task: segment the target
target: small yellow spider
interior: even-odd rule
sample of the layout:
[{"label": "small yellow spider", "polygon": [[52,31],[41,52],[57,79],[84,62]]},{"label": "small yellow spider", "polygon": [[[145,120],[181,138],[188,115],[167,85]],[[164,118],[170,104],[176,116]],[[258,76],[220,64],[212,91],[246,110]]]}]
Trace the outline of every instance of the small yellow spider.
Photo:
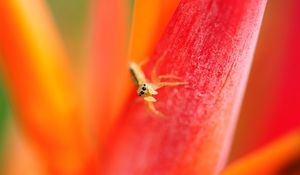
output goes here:
[{"label": "small yellow spider", "polygon": [[185,85],[189,83],[185,82],[162,82],[161,80],[166,78],[169,79],[169,78],[174,79],[179,79],[181,78],[173,75],[163,75],[157,76],[156,73],[157,66],[165,54],[163,54],[157,61],[155,64],[151,73],[151,82],[149,82],[146,78],[144,73],[141,68],[142,64],[137,64],[133,62],[130,63],[130,72],[134,81],[134,82],[138,89],[137,91],[137,95],[143,97],[149,108],[156,114],[162,116],[162,113],[155,108],[154,103],[155,102],[157,101],[153,96],[158,94],[157,90],[165,86],[170,86]]}]

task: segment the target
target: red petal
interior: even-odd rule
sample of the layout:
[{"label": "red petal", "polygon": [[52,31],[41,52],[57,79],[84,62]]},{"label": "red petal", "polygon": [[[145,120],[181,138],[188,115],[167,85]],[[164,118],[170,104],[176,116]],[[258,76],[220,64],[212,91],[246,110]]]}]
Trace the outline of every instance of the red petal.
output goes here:
[{"label": "red petal", "polygon": [[213,174],[219,172],[225,162],[242,97],[262,17],[266,0],[249,0],[243,1],[225,0],[202,0],[182,0],[173,18],[148,65],[145,73],[150,74],[153,63],[166,51],[166,55],[158,68],[158,74],[173,74],[181,77],[185,81],[189,82],[188,86],[167,87],[159,90],[158,101],[155,106],[165,115],[165,120],[152,114],[148,108],[144,108],[143,103],[136,103],[134,97],[130,103],[129,108],[116,128],[107,147],[107,157],[105,157],[105,166],[107,174]]},{"label": "red petal", "polygon": [[253,71],[251,75],[239,124],[232,155],[232,160],[242,156],[246,153],[251,152],[290,131],[300,127],[300,112],[299,108],[300,104],[300,83],[299,79],[300,73],[300,23],[298,22],[300,17],[300,1],[295,0],[291,1],[270,1],[267,8],[261,34],[261,39],[258,44],[257,52],[253,67]]},{"label": "red petal", "polygon": [[271,123],[266,123],[272,126],[272,128],[269,128],[269,132],[265,134],[265,139],[275,138],[283,133],[287,133],[295,128],[300,129],[300,112],[299,108],[300,104],[300,80],[299,82],[300,70],[299,68],[300,64],[300,32],[300,25],[299,21],[300,15],[299,11],[300,9],[300,5],[299,1],[294,0],[292,4],[294,8],[291,8],[292,13],[291,22],[289,27],[289,31],[287,39],[287,45],[285,46],[284,55],[282,58],[281,70],[282,72],[279,78],[278,84],[278,89],[276,89],[275,96],[276,101],[275,101],[271,112],[269,113],[268,120]]}]

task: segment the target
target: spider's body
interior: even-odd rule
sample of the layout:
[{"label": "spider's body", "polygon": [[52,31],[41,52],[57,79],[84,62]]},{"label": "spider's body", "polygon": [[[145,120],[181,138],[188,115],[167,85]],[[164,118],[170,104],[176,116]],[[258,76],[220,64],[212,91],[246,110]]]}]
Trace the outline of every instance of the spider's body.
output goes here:
[{"label": "spider's body", "polygon": [[167,78],[180,79],[179,77],[172,75],[165,75],[157,76],[156,73],[156,68],[158,63],[161,59],[164,56],[161,56],[155,64],[151,74],[151,82],[149,82],[146,78],[144,73],[141,68],[141,65],[139,65],[133,62],[130,63],[130,72],[135,84],[137,87],[137,95],[143,97],[143,98],[147,103],[149,107],[155,114],[162,115],[155,107],[153,103],[157,101],[157,100],[153,97],[159,93],[155,90],[157,90],[162,87],[167,86],[174,86],[188,84],[187,82],[162,82],[161,79]]},{"label": "spider's body", "polygon": [[133,79],[138,88],[137,92],[138,96],[142,96],[143,97],[145,101],[150,102],[156,102],[156,100],[153,96],[158,94],[158,92],[156,90],[155,86],[147,81],[143,72],[140,67],[136,63],[132,62],[131,61],[130,67],[130,71]]}]

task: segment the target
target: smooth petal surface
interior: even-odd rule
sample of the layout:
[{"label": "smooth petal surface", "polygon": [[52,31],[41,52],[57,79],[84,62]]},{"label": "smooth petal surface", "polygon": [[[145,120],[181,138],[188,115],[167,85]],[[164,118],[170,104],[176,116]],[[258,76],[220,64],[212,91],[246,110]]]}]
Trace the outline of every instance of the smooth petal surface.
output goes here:
[{"label": "smooth petal surface", "polygon": [[286,174],[285,169],[290,163],[300,158],[300,130],[291,133],[284,137],[279,139],[263,148],[252,153],[242,158],[235,161],[227,167],[225,169],[221,174],[224,175],[238,175],[242,174],[246,175],[261,174],[269,175],[276,174]]},{"label": "smooth petal surface", "polygon": [[98,138],[94,141],[101,145],[104,138],[114,122],[117,114],[121,111],[128,96],[129,82],[129,75],[128,66],[129,60],[127,57],[128,42],[126,28],[127,28],[126,23],[128,14],[126,5],[128,5],[127,0],[117,0],[105,1],[100,0],[91,2],[91,24],[88,55],[85,70],[85,93],[87,104],[87,114],[90,118],[91,128],[93,128],[93,134]]},{"label": "smooth petal surface", "polygon": [[151,74],[153,66],[159,57],[165,53],[164,57],[158,67],[157,73],[161,75],[168,74],[177,75],[190,84],[186,86],[168,87],[159,90],[156,106],[164,115],[164,119],[154,115],[142,102],[137,102],[136,97],[132,97],[128,109],[123,115],[111,136],[106,150],[107,154],[103,162],[104,174],[138,174],[145,175],[154,173],[159,174],[217,174],[224,166],[231,140],[252,59],[254,49],[266,1],[260,0],[237,1],[233,0],[206,0],[202,1],[194,0],[182,0],[157,47],[157,48],[145,70],[147,75]]},{"label": "smooth petal surface", "polygon": [[0,33],[0,49],[2,54],[1,61],[4,71],[6,81],[12,97],[12,102],[15,107],[18,119],[29,137],[34,140],[34,144],[42,153],[49,171],[53,174],[77,174],[83,171],[88,154],[86,148],[87,139],[81,114],[80,100],[78,95],[77,86],[72,76],[72,72],[69,68],[67,57],[57,33],[43,2],[39,0],[26,1],[18,0],[13,0],[9,1],[0,1],[0,16],[1,20]]},{"label": "smooth petal surface", "polygon": [[158,42],[179,3],[179,0],[136,0],[134,5],[133,20],[131,30],[131,35],[129,51],[129,56],[131,60],[138,62],[147,58],[150,56]]},{"label": "smooth petal surface", "polygon": [[268,2],[261,33],[260,39],[258,43],[257,50],[254,60],[253,68],[251,73],[239,122],[231,155],[231,160],[243,157],[243,155],[248,154],[289,132],[300,127],[300,111],[298,106],[300,106],[300,80],[299,82],[300,72],[299,68],[300,66],[300,27],[299,23],[300,13],[300,3],[296,0],[291,1],[272,1]]},{"label": "smooth petal surface", "polygon": [[294,129],[300,129],[300,112],[299,108],[300,104],[300,83],[299,79],[300,75],[300,36],[300,24],[298,21],[300,18],[300,1],[294,0],[291,5],[292,14],[287,41],[288,44],[285,47],[281,70],[278,83],[278,87],[275,92],[276,94],[275,99],[274,106],[270,112],[268,118],[267,124],[272,126],[265,135],[265,139],[275,138]]},{"label": "smooth petal surface", "polygon": [[5,159],[4,166],[0,172],[6,175],[18,175],[22,174],[27,175],[50,175],[50,173],[46,171],[46,166],[45,161],[38,150],[33,147],[31,141],[23,137],[22,130],[18,129],[16,123],[9,121],[7,125],[6,135],[8,139],[5,145],[5,155],[4,153]]}]

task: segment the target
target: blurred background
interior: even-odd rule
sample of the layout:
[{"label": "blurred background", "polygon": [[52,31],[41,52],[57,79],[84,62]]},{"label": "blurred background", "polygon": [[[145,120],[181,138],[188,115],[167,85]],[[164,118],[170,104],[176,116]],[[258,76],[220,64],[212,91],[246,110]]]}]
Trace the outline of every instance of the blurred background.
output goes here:
[{"label": "blurred background", "polygon": [[[275,0],[270,0],[267,5],[250,76],[233,143],[229,160],[230,162],[247,154],[254,151],[288,132],[300,127],[300,3],[296,0],[285,1]],[[11,166],[10,174],[18,174],[19,171],[25,172],[29,169],[35,168],[38,173],[39,165],[35,158],[38,156],[28,143],[24,139],[17,121],[14,114],[2,74],[0,74],[0,153],[2,171],[4,166],[9,170]],[[58,27],[60,33],[65,43],[66,48],[74,65],[80,73],[82,68],[82,64],[86,50],[85,45],[88,31],[89,1],[83,0],[47,0],[48,6]],[[14,167],[18,167],[18,172]]]}]

